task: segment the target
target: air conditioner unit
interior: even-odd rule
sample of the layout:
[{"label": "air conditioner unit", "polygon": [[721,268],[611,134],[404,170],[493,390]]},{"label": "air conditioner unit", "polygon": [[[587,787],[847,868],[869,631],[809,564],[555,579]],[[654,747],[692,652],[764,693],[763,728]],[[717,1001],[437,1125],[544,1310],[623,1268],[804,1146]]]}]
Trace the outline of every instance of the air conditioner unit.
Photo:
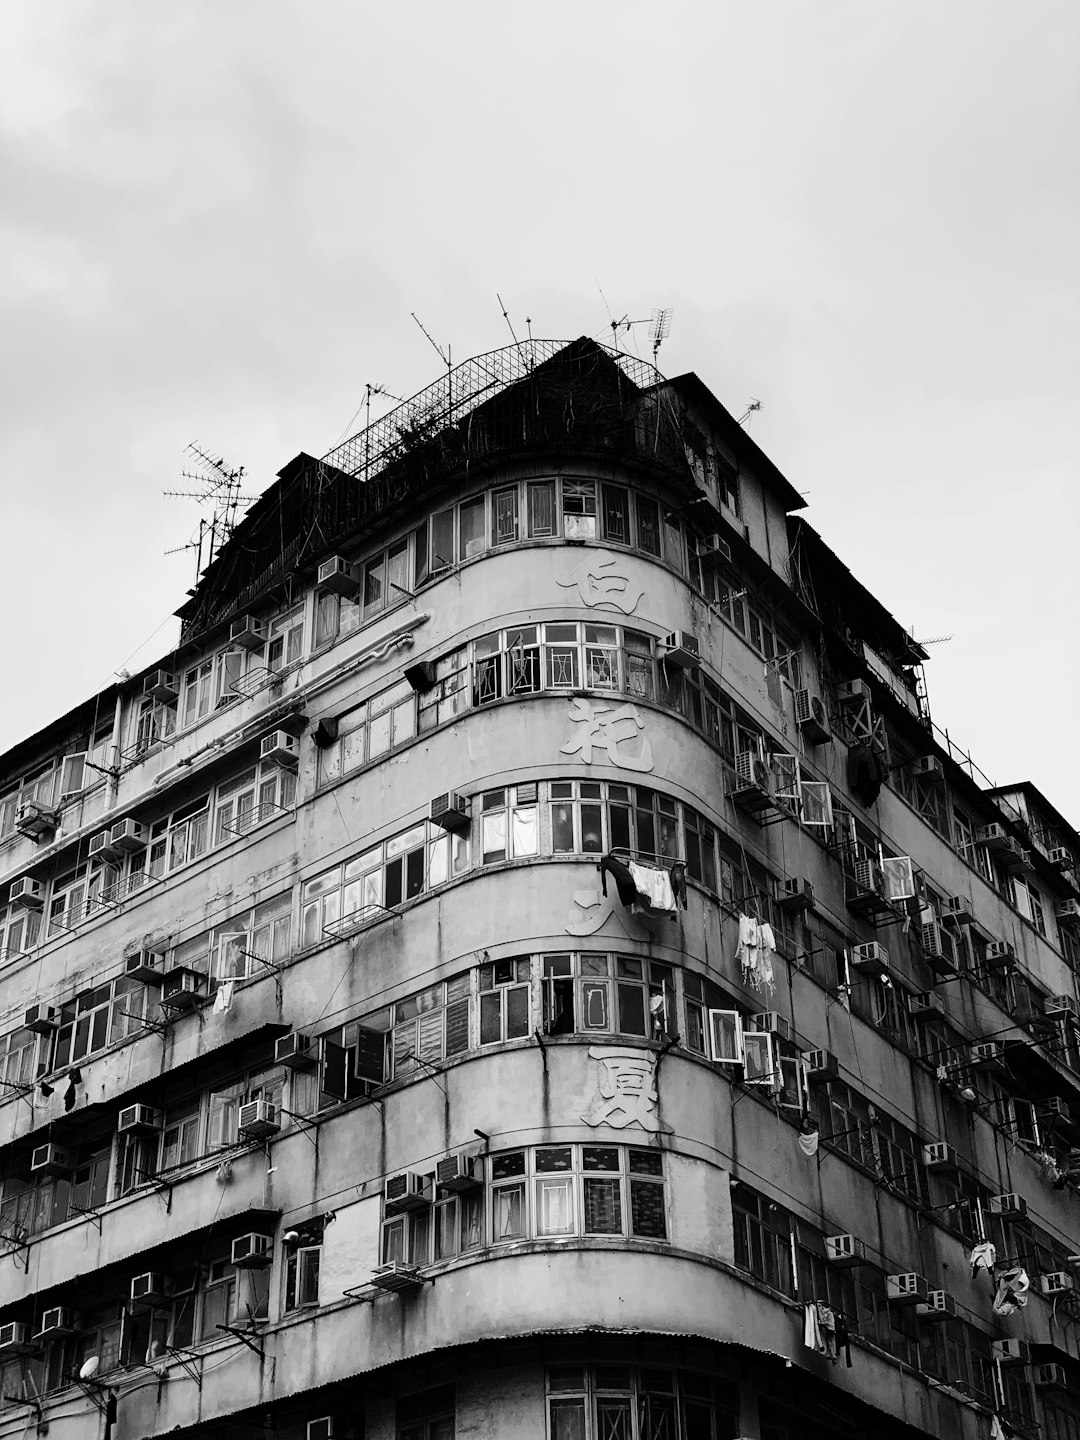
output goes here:
[{"label": "air conditioner unit", "polygon": [[275,1043],[275,1064],[298,1070],[312,1068],[317,1064],[317,1048],[311,1036],[294,1030],[278,1038]]},{"label": "air conditioner unit", "polygon": [[870,858],[864,857],[856,860],[853,866],[853,880],[852,897],[856,899],[863,896],[881,896],[881,873],[877,862]]},{"label": "air conditioner unit", "polygon": [[266,642],[266,627],[264,621],[252,615],[245,615],[233,621],[230,626],[229,641],[230,645],[238,645],[250,650],[262,649]]},{"label": "air conditioner unit", "polygon": [[161,669],[152,672],[144,678],[142,692],[143,697],[152,698],[165,703],[178,700],[179,694],[179,681],[174,673]]},{"label": "air conditioner unit", "polygon": [[1027,1212],[1027,1203],[1023,1196],[1015,1192],[1009,1192],[989,1197],[988,1210],[991,1215],[1003,1219],[1021,1219],[1025,1217]]},{"label": "air conditioner unit", "polygon": [[321,563],[318,568],[317,587],[323,590],[345,596],[353,596],[360,586],[360,571],[358,566],[347,561],[339,555],[334,555]]},{"label": "air conditioner unit", "polygon": [[9,888],[9,904],[25,909],[39,910],[43,907],[44,893],[44,886],[41,882],[29,876],[23,876],[13,882]]},{"label": "air conditioner unit", "polygon": [[772,1033],[782,1040],[791,1041],[793,1037],[791,1022],[777,1012],[759,1012],[749,1016],[745,1023],[744,1028],[757,1033]]},{"label": "air conditioner unit", "polygon": [[385,1214],[390,1215],[410,1210],[424,1210],[432,1204],[432,1194],[430,1178],[422,1174],[410,1172],[404,1172],[386,1177],[384,1188]]},{"label": "air conditioner unit", "polygon": [[116,853],[110,845],[110,833],[107,829],[91,837],[88,844],[87,851],[89,858],[104,861],[109,861],[115,858]]},{"label": "air conditioner unit", "polygon": [[1055,903],[1055,916],[1060,923],[1072,925],[1080,924],[1080,901],[1071,897]]},{"label": "air conditioner unit", "polygon": [[1065,1371],[1062,1365],[1055,1363],[1033,1365],[1030,1372],[1030,1378],[1035,1390],[1060,1390],[1064,1391],[1068,1389]]},{"label": "air conditioner unit", "polygon": [[0,1326],[0,1354],[18,1353],[30,1347],[31,1343],[30,1329],[28,1325],[22,1322],[8,1322]]},{"label": "air conditioner unit", "polygon": [[166,956],[164,952],[143,948],[125,958],[125,977],[144,983],[160,984],[165,973]]},{"label": "air conditioner unit", "polygon": [[951,934],[935,921],[921,925],[920,935],[923,958],[936,975],[954,975],[957,970],[955,943]]},{"label": "air conditioner unit", "polygon": [[851,952],[851,966],[862,973],[877,976],[888,973],[888,953],[885,947],[878,942],[869,942],[853,946]]},{"label": "air conditioner unit", "polygon": [[731,550],[727,542],[718,534],[712,534],[700,539],[698,546],[697,558],[705,568],[714,568],[731,562]]},{"label": "air conditioner unit", "polygon": [[768,808],[771,803],[771,770],[759,754],[753,751],[743,751],[736,756],[734,786],[732,793],[733,802],[742,809],[752,813]]},{"label": "air conditioner unit", "polygon": [[929,1293],[926,1279],[914,1272],[886,1275],[886,1294],[887,1302],[899,1305],[913,1305],[927,1302]]},{"label": "air conditioner unit", "polygon": [[242,1138],[251,1139],[267,1138],[278,1133],[281,1127],[278,1115],[278,1107],[274,1102],[260,1098],[241,1104],[238,1111],[238,1133]]},{"label": "air conditioner unit", "polygon": [[1030,1361],[1031,1352],[1028,1342],[1015,1338],[1010,1338],[994,1340],[991,1346],[993,1360],[1003,1366],[1020,1365],[1027,1365]]},{"label": "air conditioner unit", "polygon": [[37,842],[54,833],[59,823],[59,815],[57,811],[32,800],[26,800],[17,807],[15,815],[15,828],[20,834]]},{"label": "air conditioner unit", "polygon": [[820,697],[805,689],[795,691],[795,721],[800,730],[812,744],[819,744],[829,740],[831,735],[826,708]]},{"label": "air conditioner unit", "polygon": [[159,1004],[164,1008],[179,1011],[193,1010],[205,1003],[208,998],[208,980],[206,975],[184,966],[180,966],[172,969],[164,976]]},{"label": "air conditioner unit", "polygon": [[993,941],[986,945],[983,959],[985,967],[989,970],[1005,968],[1015,963],[1016,958],[1014,948],[1008,941]]},{"label": "air conditioner unit", "polygon": [[808,879],[801,877],[786,878],[783,884],[783,891],[779,898],[779,904],[785,911],[814,910],[814,891],[812,883]]},{"label": "air conditioner unit", "polygon": [[851,681],[841,682],[837,688],[837,695],[838,703],[843,706],[856,705],[870,700],[871,694],[870,687],[864,680],[856,679]]},{"label": "air conditioner unit", "polygon": [[278,729],[263,737],[260,743],[260,760],[273,763],[290,768],[296,768],[299,761],[299,741],[297,737]]},{"label": "air conditioner unit", "polygon": [[119,853],[136,853],[146,848],[148,841],[148,830],[145,825],[129,817],[114,824],[110,832],[110,848]]},{"label": "air conditioner unit", "polygon": [[932,990],[907,994],[907,1010],[912,1019],[918,1021],[927,1019],[944,1014],[944,1006],[940,998]]},{"label": "air conditioner unit", "polygon": [[130,1301],[134,1304],[151,1305],[164,1303],[172,1296],[173,1282],[170,1277],[154,1272],[147,1272],[132,1278],[130,1285]]},{"label": "air conditioner unit", "polygon": [[1072,1125],[1072,1116],[1068,1102],[1060,1096],[1050,1096],[1035,1105],[1035,1115],[1040,1124],[1048,1127],[1056,1123],[1066,1127]]},{"label": "air conditioner unit", "polygon": [[1074,996],[1070,995],[1047,996],[1044,1002],[1044,1015],[1047,1019],[1060,1020],[1066,1020],[1071,1019],[1075,1021],[1080,1017],[1080,1006]]},{"label": "air conditioner unit", "polygon": [[24,1014],[24,1027],[38,1034],[49,1035],[55,1032],[59,1026],[59,1013],[56,1007],[47,1004],[39,1003],[28,1008]]},{"label": "air conditioner unit", "polygon": [[700,667],[701,660],[699,643],[696,636],[688,632],[676,630],[666,635],[661,643],[660,657],[663,662],[690,669],[696,669]]},{"label": "air conditioner unit", "polygon": [[395,1261],[378,1266],[372,1273],[372,1285],[385,1291],[397,1293],[411,1291],[420,1287],[424,1282],[419,1270],[414,1266]]},{"label": "air conditioner unit", "polygon": [[446,792],[433,798],[430,804],[430,821],[444,830],[459,833],[468,831],[470,824],[470,803],[468,798],[456,792]]},{"label": "air conditioner unit", "polygon": [[1055,1297],[1073,1291],[1075,1287],[1074,1277],[1068,1271],[1058,1271],[1045,1274],[1039,1276],[1039,1285],[1041,1293],[1048,1297]]},{"label": "air conditioner unit", "polygon": [[141,1102],[120,1110],[117,1127],[118,1133],[146,1133],[160,1131],[163,1126],[163,1112]]},{"label": "air conditioner unit", "polygon": [[44,1311],[42,1316],[41,1325],[34,1339],[48,1341],[78,1334],[80,1328],[79,1317],[75,1310],[65,1307],[57,1307]]},{"label": "air conditioner unit", "polygon": [[1071,869],[1074,863],[1073,856],[1069,849],[1059,846],[1050,848],[1047,853],[1048,862],[1059,868],[1066,869]]},{"label": "air conditioner unit", "polygon": [[951,1294],[944,1290],[933,1290],[928,1292],[926,1301],[916,1304],[916,1315],[920,1318],[928,1321],[943,1320],[955,1317],[957,1313],[956,1302]]},{"label": "air conditioner unit", "polygon": [[925,756],[914,759],[911,764],[911,772],[914,777],[936,783],[944,782],[944,768],[940,759],[935,756]]},{"label": "air conditioner unit", "polygon": [[996,822],[978,828],[976,832],[976,843],[982,845],[994,854],[1000,862],[1008,868],[1018,868],[1026,863],[1026,853],[1020,843],[1000,824]]},{"label": "air conditioner unit", "polygon": [[836,1056],[827,1050],[818,1048],[802,1052],[802,1057],[806,1064],[806,1076],[808,1084],[813,1085],[825,1083],[839,1075],[839,1066]]},{"label": "air conditioner unit", "polygon": [[946,897],[941,901],[939,909],[942,919],[947,920],[957,925],[970,924],[974,918],[970,904],[966,898],[959,896],[953,897]]},{"label": "air conditioner unit", "polygon": [[850,1268],[867,1263],[866,1250],[862,1240],[849,1233],[825,1237],[826,1256],[829,1262],[839,1268]]},{"label": "air conditioner unit", "polygon": [[336,1440],[337,1432],[334,1417],[324,1416],[307,1421],[306,1440]]},{"label": "air conditioner unit", "polygon": [[922,1146],[922,1155],[924,1167],[928,1170],[937,1173],[951,1173],[957,1171],[957,1160],[956,1153],[952,1146],[944,1142],[932,1142]]},{"label": "air conditioner unit", "polygon": [[272,1264],[273,1244],[271,1236],[251,1231],[237,1237],[232,1241],[230,1255],[231,1263],[238,1268],[249,1269],[260,1269],[267,1268]]},{"label": "air conditioner unit", "polygon": [[480,1155],[459,1153],[448,1156],[437,1162],[435,1181],[437,1193],[441,1194],[473,1191],[483,1186],[483,1161]]},{"label": "air conditioner unit", "polygon": [[968,1052],[968,1062],[972,1068],[991,1070],[1004,1069],[1004,1045],[998,1041],[986,1041],[970,1045]]},{"label": "air conditioner unit", "polygon": [[35,1148],[32,1153],[30,1168],[32,1173],[42,1175],[62,1176],[68,1174],[75,1169],[76,1161],[74,1153],[63,1146],[50,1143]]}]

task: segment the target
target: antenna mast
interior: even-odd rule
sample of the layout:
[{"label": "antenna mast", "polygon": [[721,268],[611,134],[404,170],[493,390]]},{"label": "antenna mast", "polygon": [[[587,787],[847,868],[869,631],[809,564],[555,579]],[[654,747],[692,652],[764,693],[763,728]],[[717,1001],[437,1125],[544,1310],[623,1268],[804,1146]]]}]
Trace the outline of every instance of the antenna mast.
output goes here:
[{"label": "antenna mast", "polygon": [[[201,487],[193,490],[164,490],[163,495],[172,498],[194,498],[199,504],[211,506],[211,519],[200,518],[197,535],[187,544],[165,552],[168,556],[191,548],[197,550],[196,585],[203,570],[212,564],[215,552],[227,541],[237,523],[238,510],[254,502],[259,497],[240,493],[245,468],[228,466],[223,457],[214,455],[193,441],[184,452],[194,458],[198,468],[181,471],[181,477]],[[203,541],[208,535],[209,543],[205,568],[203,564]]]}]

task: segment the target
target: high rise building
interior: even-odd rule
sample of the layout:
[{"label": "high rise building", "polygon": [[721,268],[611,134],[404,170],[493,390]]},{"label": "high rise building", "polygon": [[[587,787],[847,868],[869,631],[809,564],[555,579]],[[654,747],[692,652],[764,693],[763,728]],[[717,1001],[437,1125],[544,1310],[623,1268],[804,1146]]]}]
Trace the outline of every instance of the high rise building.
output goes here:
[{"label": "high rise building", "polygon": [[275,1437],[285,1440],[897,1440],[1080,1436],[1079,835],[1031,783],[994,789],[930,720],[920,647],[806,523],[799,493],[694,374],[666,381],[646,364],[582,339],[514,346],[469,361],[320,461],[301,453],[234,529],[183,607],[179,648],[15,746],[0,763],[0,1438]]}]

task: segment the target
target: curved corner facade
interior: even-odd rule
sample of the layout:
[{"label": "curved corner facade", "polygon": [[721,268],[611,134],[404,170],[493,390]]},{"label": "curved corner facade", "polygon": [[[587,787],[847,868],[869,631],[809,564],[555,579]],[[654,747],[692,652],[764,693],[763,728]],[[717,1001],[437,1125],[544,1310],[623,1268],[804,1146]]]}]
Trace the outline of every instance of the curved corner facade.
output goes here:
[{"label": "curved corner facade", "polygon": [[921,650],[799,516],[799,496],[694,375],[669,382],[587,341],[482,356],[322,462],[298,456],[240,526],[185,608],[182,645],[145,674],[86,703],[0,762],[0,1436],[218,1436],[259,1425],[287,1440],[702,1440],[1079,1434],[1079,836],[1030,783],[992,790],[930,721]]}]

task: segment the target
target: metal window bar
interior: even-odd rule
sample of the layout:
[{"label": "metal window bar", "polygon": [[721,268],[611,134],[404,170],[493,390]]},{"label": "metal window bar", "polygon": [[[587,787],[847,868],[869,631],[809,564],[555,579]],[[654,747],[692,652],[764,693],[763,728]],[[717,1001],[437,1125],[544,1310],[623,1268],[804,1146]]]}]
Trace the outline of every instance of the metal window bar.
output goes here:
[{"label": "metal window bar", "polygon": [[229,834],[242,835],[261,824],[266,822],[278,815],[293,814],[293,810],[270,801],[265,801],[237,814],[231,823],[221,823],[221,829]]}]

